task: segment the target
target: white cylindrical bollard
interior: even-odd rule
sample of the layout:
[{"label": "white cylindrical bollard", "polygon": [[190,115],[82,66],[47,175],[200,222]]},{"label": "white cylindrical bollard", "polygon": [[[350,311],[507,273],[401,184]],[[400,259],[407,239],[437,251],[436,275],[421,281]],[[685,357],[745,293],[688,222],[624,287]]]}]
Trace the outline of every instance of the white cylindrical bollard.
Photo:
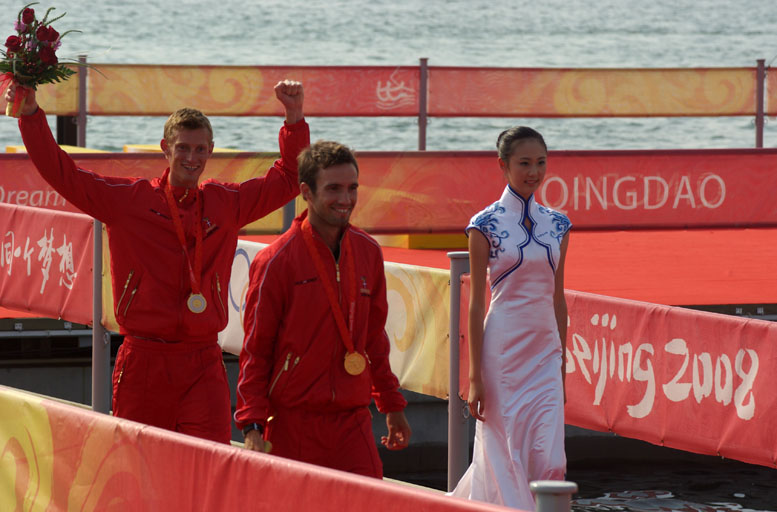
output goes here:
[{"label": "white cylindrical bollard", "polygon": [[567,481],[547,480],[531,481],[530,486],[531,491],[536,497],[536,512],[570,512],[571,506],[571,495],[578,491],[578,487],[576,483]]}]

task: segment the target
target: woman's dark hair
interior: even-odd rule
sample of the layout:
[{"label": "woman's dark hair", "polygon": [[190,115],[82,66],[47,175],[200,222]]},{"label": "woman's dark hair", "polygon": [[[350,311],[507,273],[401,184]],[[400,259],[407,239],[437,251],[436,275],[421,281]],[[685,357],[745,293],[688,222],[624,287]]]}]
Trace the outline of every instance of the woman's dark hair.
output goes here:
[{"label": "woman's dark hair", "polygon": [[499,136],[496,143],[499,158],[506,162],[508,161],[515,142],[530,139],[534,139],[540,142],[547,152],[547,146],[542,135],[534,129],[523,126],[516,126],[502,132]]}]

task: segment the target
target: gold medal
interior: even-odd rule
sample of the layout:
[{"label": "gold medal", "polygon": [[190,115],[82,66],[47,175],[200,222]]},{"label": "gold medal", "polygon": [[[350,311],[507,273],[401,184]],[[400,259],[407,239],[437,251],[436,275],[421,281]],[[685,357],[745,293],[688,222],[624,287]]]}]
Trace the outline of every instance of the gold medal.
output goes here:
[{"label": "gold medal", "polygon": [[201,313],[205,310],[207,306],[207,302],[205,298],[202,294],[196,293],[198,294],[193,293],[188,297],[187,304],[190,311],[194,313]]},{"label": "gold medal", "polygon": [[366,361],[364,357],[360,353],[356,352],[351,352],[346,354],[344,361],[344,366],[347,373],[354,376],[359,375],[363,372],[366,367]]}]

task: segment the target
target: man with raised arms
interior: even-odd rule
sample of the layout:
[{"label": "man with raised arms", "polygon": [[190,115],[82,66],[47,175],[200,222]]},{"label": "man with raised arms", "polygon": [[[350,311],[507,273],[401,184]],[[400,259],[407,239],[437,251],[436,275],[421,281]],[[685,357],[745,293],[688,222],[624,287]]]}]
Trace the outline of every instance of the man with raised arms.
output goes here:
[{"label": "man with raised arms", "polygon": [[[117,355],[113,377],[113,411],[116,416],[228,444],[231,438],[230,395],[217,334],[228,324],[227,293],[239,229],[286,204],[298,194],[296,157],[309,143],[309,128],[303,117],[303,84],[286,79],[275,86],[275,95],[285,108],[285,122],[279,134],[280,156],[264,177],[257,177],[241,183],[199,182],[215,144],[209,119],[199,111],[188,107],[174,112],[166,122],[161,147],[169,166],[160,177],[152,179],[103,176],[79,167],[56,143],[33,91],[28,96],[18,124],[29,155],[42,177],[74,206],[106,224],[109,238],[115,315],[125,339]],[[13,101],[17,86],[10,86],[5,101]]]}]

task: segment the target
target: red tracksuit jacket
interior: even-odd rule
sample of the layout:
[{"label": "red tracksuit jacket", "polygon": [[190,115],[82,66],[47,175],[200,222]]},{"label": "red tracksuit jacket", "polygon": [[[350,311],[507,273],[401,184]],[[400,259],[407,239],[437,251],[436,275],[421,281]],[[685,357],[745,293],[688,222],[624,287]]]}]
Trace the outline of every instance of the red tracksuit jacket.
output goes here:
[{"label": "red tracksuit jacket", "polygon": [[[309,128],[304,120],[281,128],[279,138],[281,157],[264,177],[254,178],[239,184],[208,180],[200,184],[203,201],[203,257],[201,289],[209,305],[203,313],[195,314],[188,310],[186,302],[191,290],[187,261],[176,234],[163,186],[167,180],[169,168],[161,178],[147,179],[103,176],[81,168],[55,143],[42,108],[34,114],[20,117],[19,124],[23,140],[29,155],[43,178],[64,197],[79,209],[104,223],[109,235],[115,313],[122,334],[173,341],[216,341],[218,332],[227,325],[227,295],[232,263],[240,228],[282,206],[298,194],[296,157],[309,143]],[[194,194],[189,194],[178,206],[182,219],[190,254],[194,253]],[[184,190],[173,187],[175,197],[180,198]]]},{"label": "red tracksuit jacket", "polygon": [[[357,282],[357,298],[353,326],[353,338],[356,350],[368,356],[368,368],[358,376],[349,375],[344,368],[343,361],[346,350],[315,266],[309,256],[301,230],[306,211],[294,221],[291,229],[258,253],[251,266],[244,327],[246,333],[241,354],[235,418],[238,429],[252,422],[263,423],[274,408],[301,408],[306,410],[331,412],[365,407],[375,398],[378,409],[383,413],[403,410],[407,402],[398,390],[399,384],[389,365],[389,341],[384,329],[388,309],[382,252],[377,242],[360,229],[349,226],[344,235],[350,238]],[[334,285],[336,266],[332,252],[314,230],[314,241]],[[339,260],[340,286],[346,290],[350,273],[343,243]]]}]

